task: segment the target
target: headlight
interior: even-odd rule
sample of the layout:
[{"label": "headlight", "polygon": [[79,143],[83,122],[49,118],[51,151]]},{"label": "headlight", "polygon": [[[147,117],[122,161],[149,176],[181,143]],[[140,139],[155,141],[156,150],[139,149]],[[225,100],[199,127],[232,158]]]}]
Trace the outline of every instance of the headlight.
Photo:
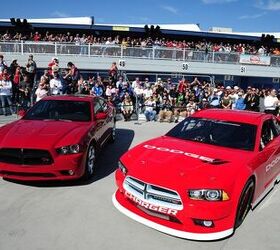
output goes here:
[{"label": "headlight", "polygon": [[128,171],[126,167],[123,165],[121,161],[118,161],[118,167],[124,175],[126,175]]},{"label": "headlight", "polygon": [[197,200],[218,201],[224,201],[229,200],[229,197],[227,193],[223,190],[205,189],[199,189],[197,190],[190,190],[188,191],[189,197],[190,199]]},{"label": "headlight", "polygon": [[81,148],[79,144],[74,144],[72,145],[64,146],[57,149],[57,152],[60,154],[66,155],[67,154],[76,154],[80,152],[81,152]]}]

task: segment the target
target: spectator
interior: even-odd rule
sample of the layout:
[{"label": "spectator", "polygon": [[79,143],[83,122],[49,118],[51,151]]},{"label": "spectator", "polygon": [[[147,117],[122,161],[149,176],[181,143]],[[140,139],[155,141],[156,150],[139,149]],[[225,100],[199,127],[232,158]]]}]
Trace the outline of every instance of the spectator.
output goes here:
[{"label": "spectator", "polygon": [[274,89],[273,88],[264,99],[264,108],[265,113],[277,115],[277,109],[279,105],[279,100],[276,95],[276,90]]},{"label": "spectator", "polygon": [[22,79],[22,75],[20,66],[17,66],[15,71],[12,77],[12,102],[18,104],[19,102],[19,94],[20,94],[19,90],[19,86]]},{"label": "spectator", "polygon": [[154,109],[156,105],[156,103],[151,95],[145,102],[144,105],[145,103],[145,110],[144,114],[146,118],[146,121],[155,121],[156,119],[156,111]]},{"label": "spectator", "polygon": [[121,110],[124,117],[125,122],[126,121],[129,121],[131,117],[133,110],[133,104],[131,99],[128,93],[126,93],[123,101],[121,106]]},{"label": "spectator", "polygon": [[228,94],[226,91],[221,101],[221,105],[223,109],[231,109],[231,105],[232,105],[231,99]]},{"label": "spectator", "polygon": [[[109,77],[113,83],[116,83],[117,81],[118,72],[118,68],[116,62],[113,62],[109,70]],[[118,86],[117,87],[118,89]]]},{"label": "spectator", "polygon": [[19,86],[20,98],[20,103],[23,109],[26,110],[30,107],[31,103],[31,91],[30,84],[28,80],[28,76],[26,75],[23,76],[23,81],[21,81]]},{"label": "spectator", "polygon": [[26,65],[26,73],[28,76],[30,84],[30,87],[33,88],[33,86],[35,79],[37,68],[36,62],[33,59],[33,55],[29,55],[28,61]]},{"label": "spectator", "polygon": [[80,78],[80,73],[78,69],[72,62],[68,62],[67,66],[69,71],[69,75],[71,76],[71,86],[73,93],[76,92],[77,92],[77,83]]},{"label": "spectator", "polygon": [[43,77],[42,79],[41,77],[41,82],[40,82],[38,87],[35,93],[36,97],[36,102],[40,101],[42,99],[47,96],[49,91],[48,92],[47,79]]},{"label": "spectator", "polygon": [[7,68],[7,64],[4,60],[4,57],[1,53],[0,56],[0,73],[1,75],[5,68],[6,70]]},{"label": "spectator", "polygon": [[259,97],[256,93],[256,89],[254,88],[248,88],[247,93],[245,98],[246,110],[255,111],[255,112],[259,112]]},{"label": "spectator", "polygon": [[166,121],[170,123],[172,120],[173,113],[172,110],[172,106],[170,100],[169,101],[168,97],[165,97],[160,105],[159,118],[159,122],[161,122]]},{"label": "spectator", "polygon": [[0,97],[2,108],[2,110],[3,114],[7,116],[8,114],[6,111],[6,102],[8,105],[8,107],[10,111],[10,115],[11,114],[13,113],[11,97],[12,93],[12,84],[10,80],[9,79],[8,74],[3,74],[2,79],[1,81],[0,79]]},{"label": "spectator", "polygon": [[60,74],[59,76],[58,72],[54,72],[53,79],[50,80],[50,94],[53,95],[58,95],[62,94],[62,83],[60,78]]},{"label": "spectator", "polygon": [[238,110],[245,110],[246,107],[245,100],[243,97],[243,93],[242,92],[238,92],[238,98],[236,100],[235,105],[235,109]]}]

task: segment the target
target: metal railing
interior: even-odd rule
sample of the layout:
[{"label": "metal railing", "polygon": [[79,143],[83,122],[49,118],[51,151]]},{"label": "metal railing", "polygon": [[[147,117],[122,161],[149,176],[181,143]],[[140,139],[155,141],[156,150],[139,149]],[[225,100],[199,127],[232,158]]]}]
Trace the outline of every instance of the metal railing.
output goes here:
[{"label": "metal railing", "polygon": [[[93,45],[89,44],[77,45],[72,43],[40,42],[15,41],[13,42],[0,42],[0,53],[15,54],[43,54],[55,56],[64,55],[68,55],[94,57],[104,57],[127,58],[134,58],[154,60],[171,60],[187,62],[223,63],[232,64],[239,64],[240,60],[240,53],[232,52],[211,52],[189,49],[167,48],[157,46],[149,47],[129,47],[114,45]],[[270,66],[276,67],[280,67],[280,56],[275,56],[271,55],[270,57],[271,61]]]}]

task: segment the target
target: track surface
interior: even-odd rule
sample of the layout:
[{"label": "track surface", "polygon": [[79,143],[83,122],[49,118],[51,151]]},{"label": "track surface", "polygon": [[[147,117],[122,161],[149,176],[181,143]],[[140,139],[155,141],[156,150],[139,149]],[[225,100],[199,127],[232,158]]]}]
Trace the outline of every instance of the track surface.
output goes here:
[{"label": "track surface", "polygon": [[[121,214],[113,207],[111,199],[115,190],[114,173],[120,155],[136,144],[150,138],[164,134],[175,124],[159,123],[155,122],[136,124],[132,122],[118,122],[117,141],[114,145],[107,145],[97,162],[98,170],[95,178],[88,183],[73,182],[69,183],[47,183],[39,184],[11,182],[0,179],[0,250],[16,249],[31,250],[35,249],[46,250],[65,249],[69,250],[92,249],[140,250],[147,249],[167,250],[172,249],[201,249],[220,249],[253,250],[280,249],[280,193],[278,185],[254,211],[249,213],[245,221],[232,237],[218,242],[197,242],[180,239],[158,232],[134,221]],[[8,118],[4,121],[1,115],[0,125],[12,119]]]}]

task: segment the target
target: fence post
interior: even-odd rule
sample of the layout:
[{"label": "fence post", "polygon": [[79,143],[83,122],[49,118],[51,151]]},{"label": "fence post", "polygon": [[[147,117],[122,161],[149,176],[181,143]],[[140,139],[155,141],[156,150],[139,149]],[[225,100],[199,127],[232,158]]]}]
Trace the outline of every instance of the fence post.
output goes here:
[{"label": "fence post", "polygon": [[154,61],[155,57],[155,47],[153,45],[152,50],[152,58]]},{"label": "fence post", "polygon": [[21,40],[21,55],[25,54],[24,53],[23,48],[23,40]]},{"label": "fence post", "polygon": [[212,63],[216,62],[215,61],[214,59],[215,55],[215,52],[213,50],[212,55]]},{"label": "fence post", "polygon": [[57,42],[54,43],[55,47],[55,56],[57,56]]},{"label": "fence post", "polygon": [[91,55],[90,49],[91,47],[90,42],[88,45],[88,57],[92,56]]},{"label": "fence post", "polygon": [[184,47],[183,52],[183,61],[187,60],[186,59],[186,49]]},{"label": "fence post", "polygon": [[119,57],[123,58],[123,46],[121,44],[121,56]]}]

